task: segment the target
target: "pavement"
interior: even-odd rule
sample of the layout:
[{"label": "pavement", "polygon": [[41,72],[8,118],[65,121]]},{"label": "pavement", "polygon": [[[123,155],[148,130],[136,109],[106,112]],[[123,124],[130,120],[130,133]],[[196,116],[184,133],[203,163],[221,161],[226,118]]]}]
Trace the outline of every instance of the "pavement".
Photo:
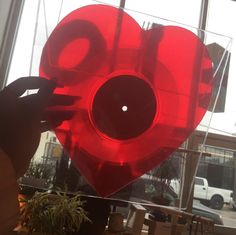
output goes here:
[{"label": "pavement", "polygon": [[215,210],[215,212],[220,214],[221,215],[223,220],[224,226],[231,227],[232,227],[236,228],[236,211],[231,208],[227,205],[223,207],[222,210]]}]

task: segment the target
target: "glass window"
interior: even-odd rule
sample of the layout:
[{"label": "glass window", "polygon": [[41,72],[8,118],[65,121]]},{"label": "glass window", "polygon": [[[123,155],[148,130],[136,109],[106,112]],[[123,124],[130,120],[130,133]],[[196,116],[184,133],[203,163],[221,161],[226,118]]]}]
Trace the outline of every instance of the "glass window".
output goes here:
[{"label": "glass window", "polygon": [[223,172],[222,183],[222,188],[232,190],[233,186],[234,176],[234,168],[232,167],[225,167]]},{"label": "glass window", "polygon": [[208,164],[203,161],[200,161],[197,172],[197,176],[201,177],[206,178],[207,174],[207,170]]},{"label": "glass window", "polygon": [[[57,1],[59,0],[45,0],[45,7],[42,1],[25,0],[25,5],[11,65],[8,82],[9,83],[19,77],[30,75],[38,75],[38,69],[42,49],[49,35],[60,19],[73,10],[83,5],[93,3],[93,1],[85,0]],[[69,189],[74,190],[81,189],[89,194],[95,194],[92,188],[86,184],[86,182],[63,151],[62,147],[56,138],[53,132],[49,132],[42,135],[41,142],[39,147],[27,172],[22,179],[23,184],[46,188],[53,184],[62,185],[66,182]],[[176,1],[170,0],[153,0],[141,1],[127,0],[126,3],[127,8],[153,15],[192,26],[198,27],[201,0],[180,0]],[[205,156],[200,164],[198,171],[198,175],[205,178],[209,177],[209,181],[212,185],[223,188],[232,189],[236,170],[232,167],[234,163],[232,151],[210,146],[206,146],[204,150],[207,152],[212,153],[211,157]],[[158,203],[166,203],[167,200],[170,205],[177,197],[176,192],[172,189],[170,180],[165,178],[161,180],[149,175],[155,171],[152,171],[140,178],[139,180],[128,186],[116,195],[119,198],[123,198],[129,200],[139,200],[154,201]],[[236,37],[236,30],[233,24],[235,22],[236,2],[228,0],[216,0],[210,1],[208,16],[207,30],[234,37]],[[229,133],[236,132],[235,121],[236,106],[234,105],[235,101],[236,73],[236,67],[231,65],[236,64],[236,46],[234,43],[231,48],[231,63],[227,89],[226,108],[224,114],[215,114],[210,126],[219,130],[223,130]],[[173,161],[168,167],[170,173],[177,174],[177,180],[181,175],[182,165],[184,165],[183,156],[179,156],[179,161]],[[223,212],[225,225],[234,226],[224,214],[233,212],[227,207],[227,212]],[[157,196],[165,190],[165,197],[166,201],[160,201]],[[199,185],[204,185],[203,179],[196,179],[195,183]],[[118,6],[118,1],[105,0],[108,3],[114,3]],[[209,162],[214,166],[208,169]],[[213,174],[208,173],[209,169]],[[41,5],[35,4],[41,2]],[[163,170],[167,169],[163,166]]]},{"label": "glass window", "polygon": [[[30,0],[25,0],[25,4],[14,51],[8,79],[8,84],[19,77],[30,75],[38,75],[39,63],[42,49],[48,37],[59,21],[66,15],[77,8],[89,4],[98,3],[95,1],[81,0],[63,1],[53,0],[37,1],[37,3]],[[143,12],[149,14],[150,17],[155,16],[196,27],[198,26],[201,2],[201,0],[197,0],[191,3],[187,0],[174,1],[168,0],[164,2],[160,0],[137,1],[127,0],[126,3],[126,8],[133,10],[136,12]],[[59,147],[59,143],[53,132],[49,132],[42,135],[40,145],[33,159],[32,164],[39,163],[45,165],[51,164],[55,169],[52,173],[60,171],[60,166],[63,169],[69,168],[74,169],[65,155],[62,160],[58,156],[63,154],[62,148]],[[110,1],[106,0],[105,3],[118,5],[118,1]],[[132,13],[138,20],[138,14]],[[151,189],[146,188],[149,192]],[[61,166],[58,162],[62,162]]]},{"label": "glass window", "polygon": [[204,180],[199,178],[195,178],[195,184],[198,185],[204,185]]},{"label": "glass window", "polygon": [[[26,76],[30,74],[37,75],[41,53],[43,47],[48,37],[59,21],[59,20],[72,11],[82,6],[90,4],[97,4],[98,2],[90,0],[81,0],[63,1],[53,0],[37,1],[38,5],[30,0],[25,0],[25,4],[15,47],[13,57],[9,74],[8,83],[19,77]],[[187,0],[174,1],[168,0],[164,1],[160,0],[149,0],[144,2],[140,1],[126,0],[126,8],[156,16],[192,26],[198,28],[198,24],[200,11],[201,0],[196,0],[191,3]],[[112,1],[104,0],[103,3],[118,5],[118,1]]]},{"label": "glass window", "polygon": [[[38,68],[42,49],[48,37],[60,19],[73,10],[84,5],[94,3],[93,1],[78,0],[64,1],[53,0],[37,1],[40,5],[36,4],[36,1],[29,0],[25,0],[25,4],[13,56],[9,74],[8,83],[19,77],[30,75],[38,75]],[[51,131],[42,135],[40,145],[34,157],[31,165],[22,182],[39,187],[48,187],[52,184],[63,185],[67,179],[68,188],[72,190],[80,189],[90,194],[95,193],[91,187],[87,185],[84,179],[77,170],[64,152],[55,136]],[[193,0],[195,1],[183,0],[176,1],[170,0],[152,0],[142,1],[126,0],[126,7],[134,10],[156,16],[196,27],[198,28],[201,0]],[[236,30],[233,24],[235,21],[236,3],[228,0],[215,0],[210,2],[208,17],[208,21],[207,30],[235,37],[236,35]],[[148,175],[154,172],[150,172],[142,177],[137,181],[125,188],[116,197],[134,200],[134,196],[137,200],[143,199],[150,201],[157,198],[158,193],[163,192],[162,187],[170,184],[170,180],[165,178],[161,181]],[[223,129],[230,132],[236,130],[232,123],[236,122],[234,116],[228,112],[236,112],[236,106],[231,103],[235,101],[235,81],[236,67],[231,65],[235,63],[235,45],[232,46],[232,53],[226,104],[226,110],[225,114],[231,121],[222,123],[222,115],[216,115],[211,125],[218,129]],[[202,177],[207,176],[207,163],[222,164],[231,164],[232,151],[228,150],[227,151],[209,146],[205,146],[205,151],[213,154],[211,157],[206,156],[200,172]],[[226,168],[223,172],[224,176],[223,185],[228,188],[233,183],[229,180],[233,177],[232,168],[228,172]],[[170,186],[165,190],[167,200],[172,201],[177,197],[176,193]],[[175,163],[171,165],[179,166],[177,172],[181,172],[183,163],[181,155],[179,165]],[[196,179],[195,184],[204,185],[203,179]],[[114,2],[117,6],[117,1],[105,0],[109,4]],[[172,170],[170,173],[175,173],[174,168],[169,165]],[[176,178],[180,179],[180,174]],[[55,178],[56,173],[58,177]]]}]

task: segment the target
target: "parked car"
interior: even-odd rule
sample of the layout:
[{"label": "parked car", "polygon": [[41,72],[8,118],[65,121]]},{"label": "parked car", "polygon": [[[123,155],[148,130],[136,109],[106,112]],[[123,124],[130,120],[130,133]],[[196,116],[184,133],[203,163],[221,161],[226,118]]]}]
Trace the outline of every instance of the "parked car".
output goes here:
[{"label": "parked car", "polygon": [[158,198],[166,199],[165,200],[164,204],[168,206],[173,206],[178,196],[177,195],[169,184],[165,184],[156,178],[155,178],[150,175],[145,174],[132,183],[122,189],[118,192],[111,196],[114,198],[125,199],[125,200],[130,199],[141,202],[142,201],[151,201],[158,200]]},{"label": "parked car", "polygon": [[198,200],[194,199],[193,202],[192,212],[195,216],[196,215],[208,218],[212,220],[216,224],[223,225],[223,220],[221,215],[210,208],[204,205]]},{"label": "parked car", "polygon": [[[151,205],[155,204],[155,201],[153,199],[161,194],[161,186],[162,188],[161,182],[148,175],[144,175],[137,180],[114,195],[112,196],[120,199],[124,199],[128,197],[128,201],[143,203],[148,203]],[[223,225],[223,221],[221,215],[205,205],[201,204],[199,200],[194,199],[193,201],[192,214],[208,218],[214,221],[215,224]],[[165,201],[168,202],[168,206],[175,206],[175,201],[178,197],[178,196],[170,184],[165,187],[164,197],[168,200]],[[128,209],[122,208],[122,213],[128,213]]]},{"label": "parked car", "polygon": [[195,179],[194,194],[194,198],[200,199],[200,200],[208,202],[211,208],[220,210],[222,209],[224,204],[230,204],[230,203],[232,199],[232,195],[233,191],[231,190],[230,190],[219,188],[209,186],[208,183],[207,179],[199,177],[196,177]]},{"label": "parked car", "polygon": [[[213,209],[221,210],[223,208],[224,204],[230,204],[232,200],[232,195],[233,191],[225,189],[214,187],[209,186],[208,182],[206,178],[199,177],[195,177],[194,192],[194,198],[200,200],[203,204],[208,206],[208,205]],[[176,193],[178,193],[180,185],[179,181],[175,180],[173,180],[172,182],[171,180],[171,185]]]},{"label": "parked car", "polygon": [[[212,209],[202,204],[201,204],[199,200],[194,199],[193,201],[192,210],[192,214],[193,214],[197,216],[204,217],[210,219],[215,223],[213,224],[223,225],[223,221],[222,216],[218,213],[216,212]],[[155,209],[153,214],[152,212],[152,218],[155,218]],[[160,219],[160,218],[161,217],[157,218]]]},{"label": "parked car", "polygon": [[235,210],[236,210],[236,197],[235,193],[232,193],[231,197],[232,195],[232,198],[229,204],[232,209]]}]

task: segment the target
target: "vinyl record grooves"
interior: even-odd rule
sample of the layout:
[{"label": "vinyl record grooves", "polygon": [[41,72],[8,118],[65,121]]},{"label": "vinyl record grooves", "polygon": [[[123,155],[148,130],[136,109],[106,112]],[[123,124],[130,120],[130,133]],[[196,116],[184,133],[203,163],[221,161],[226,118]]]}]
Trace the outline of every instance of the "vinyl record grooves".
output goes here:
[{"label": "vinyl record grooves", "polygon": [[[55,130],[57,136],[80,171],[101,196],[108,196],[162,162],[175,150],[179,147],[200,122],[205,113],[210,99],[212,88],[212,64],[205,46],[194,33],[181,27],[173,26],[157,26],[147,30],[143,30],[134,19],[122,10],[110,6],[100,5],[90,5],[76,10],[65,17],[56,27],[50,36],[43,49],[40,66],[40,76],[56,79],[59,86],[54,92],[57,93],[82,97],[74,106],[76,113],[70,121],[66,121]],[[204,99],[205,105],[201,104]]]}]

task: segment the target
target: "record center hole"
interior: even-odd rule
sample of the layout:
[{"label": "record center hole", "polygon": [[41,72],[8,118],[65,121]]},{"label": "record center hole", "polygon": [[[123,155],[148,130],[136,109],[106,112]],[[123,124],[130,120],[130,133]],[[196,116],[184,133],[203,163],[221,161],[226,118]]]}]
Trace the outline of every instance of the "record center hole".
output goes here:
[{"label": "record center hole", "polygon": [[93,99],[92,108],[92,120],[97,128],[103,133],[112,138],[119,140],[126,140],[137,137],[146,131],[150,127],[151,127],[157,111],[156,98],[151,86],[147,82],[140,78],[135,76],[122,74],[111,78],[99,87]]},{"label": "record center hole", "polygon": [[123,107],[122,105],[122,110],[123,112],[127,112],[128,111],[128,107],[124,105]]}]

